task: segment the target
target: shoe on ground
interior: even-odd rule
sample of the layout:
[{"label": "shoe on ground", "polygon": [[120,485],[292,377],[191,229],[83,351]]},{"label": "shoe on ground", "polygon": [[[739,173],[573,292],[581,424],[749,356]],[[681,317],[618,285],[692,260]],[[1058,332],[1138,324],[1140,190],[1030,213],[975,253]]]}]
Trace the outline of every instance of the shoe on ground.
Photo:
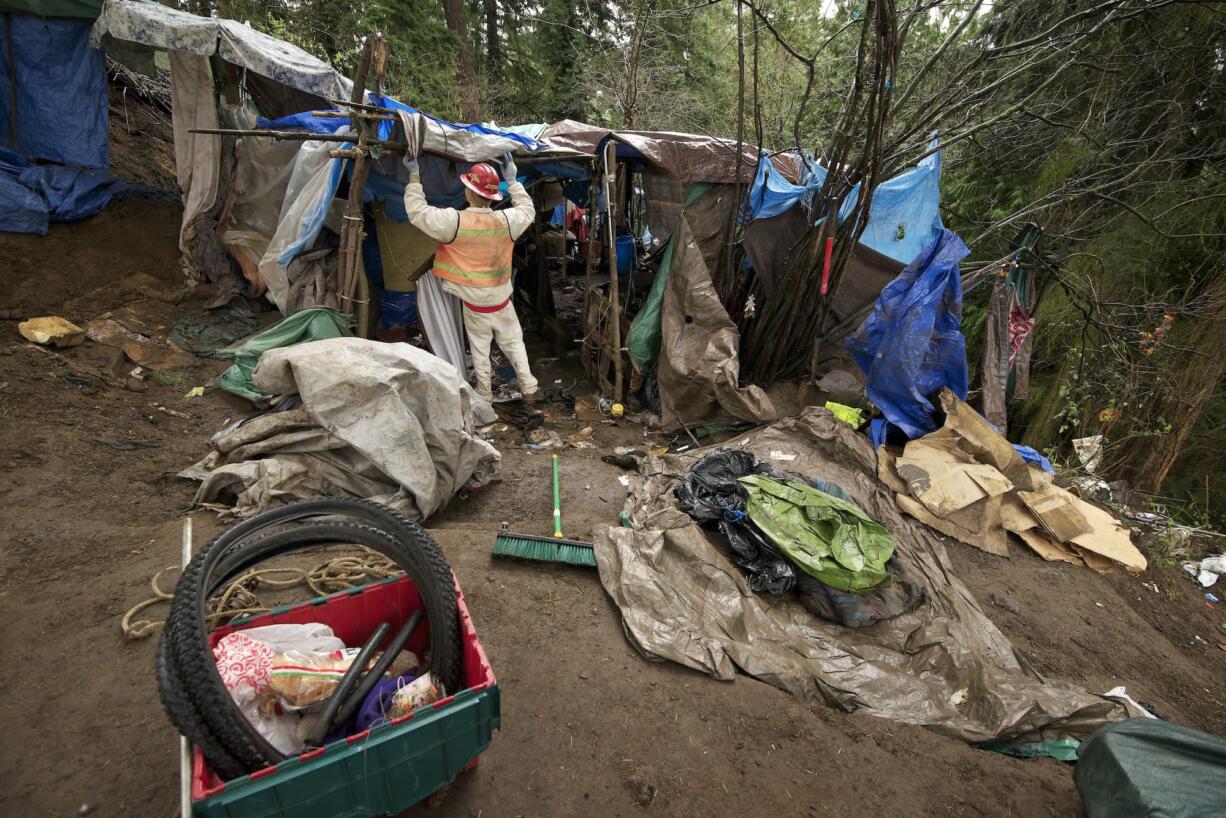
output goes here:
[{"label": "shoe on ground", "polygon": [[524,403],[533,404],[542,402],[544,399],[543,391],[539,388],[529,393],[524,393],[522,398]]}]

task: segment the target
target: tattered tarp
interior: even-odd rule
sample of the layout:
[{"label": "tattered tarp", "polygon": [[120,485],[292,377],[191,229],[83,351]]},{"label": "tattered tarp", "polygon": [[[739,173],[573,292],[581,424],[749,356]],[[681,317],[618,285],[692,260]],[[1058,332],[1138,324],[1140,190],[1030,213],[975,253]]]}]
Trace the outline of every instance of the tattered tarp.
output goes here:
[{"label": "tattered tarp", "polygon": [[198,16],[155,3],[135,0],[108,0],[93,28],[91,43],[98,48],[104,36],[157,48],[200,56],[218,55],[226,61],[288,86],[328,99],[349,99],[353,83],[329,65],[295,46],[258,31],[238,21]]},{"label": "tattered tarp", "polygon": [[266,352],[254,374],[254,384],[265,393],[300,395],[302,405],[289,411],[263,414],[214,438],[219,464],[209,473],[195,496],[198,503],[236,496],[235,513],[241,517],[276,504],[312,497],[341,494],[374,499],[422,520],[439,510],[466,484],[483,485],[499,477],[500,452],[474,432],[474,422],[493,422],[492,409],[479,398],[455,368],[427,352],[405,343],[389,344],[354,338],[334,338]]},{"label": "tattered tarp", "polygon": [[723,249],[722,235],[735,204],[732,186],[716,184],[687,204],[672,240],[672,251],[661,308],[660,330],[663,341],[656,368],[660,391],[663,426],[672,430],[694,421],[738,420],[765,423],[779,416],[768,395],[758,386],[739,387],[739,334],[715,291],[710,272]]},{"label": "tattered tarp", "polygon": [[260,404],[268,400],[273,393],[262,392],[254,385],[253,374],[265,353],[271,350],[321,340],[351,335],[348,316],[333,309],[317,308],[298,311],[234,348],[217,350],[214,354],[219,358],[233,360],[234,364],[217,378],[216,384],[222,389]]},{"label": "tattered tarp", "polygon": [[[962,289],[958,263],[970,252],[956,234],[945,229],[896,279],[883,289],[875,307],[858,330],[844,342],[856,363],[867,375],[866,392],[871,402],[881,410],[886,422],[900,430],[910,440],[937,429],[934,397],[945,386],[961,399],[967,398],[968,380],[965,340],[959,328],[962,314]],[[887,429],[876,421],[875,438],[881,443]]]},{"label": "tattered tarp", "polygon": [[914,611],[864,629],[848,629],[810,615],[796,599],[755,596],[725,551],[675,505],[671,489],[692,464],[714,448],[644,460],[623,509],[633,527],[597,527],[595,552],[602,584],[618,606],[629,641],[647,656],[671,660],[727,681],[739,670],[807,700],[929,728],[968,742],[1034,743],[1042,739],[1085,738],[1102,725],[1128,716],[1124,706],[1073,687],[1048,683],[1021,661],[1009,641],[982,611],[970,590],[955,576],[942,544],[927,527],[901,516],[890,491],[875,478],[875,453],[869,441],[824,409],[810,406],[799,417],[782,420],[731,442],[769,463],[772,450],[796,456],[785,464],[788,471],[802,478],[820,477],[841,486],[857,506],[892,532],[898,558],[927,593],[929,601]]},{"label": "tattered tarp", "polygon": [[[607,139],[613,139],[617,144],[617,155],[622,158],[642,159],[674,179],[691,182],[731,182],[737,179],[736,166],[737,160],[736,141],[702,135],[668,132],[616,131],[567,119],[549,125],[539,137],[553,147],[570,149],[587,154],[598,153]],[[747,182],[753,178],[758,164],[758,146],[742,144],[741,180]],[[774,167],[788,179],[797,179],[796,163],[791,155],[779,155],[770,159]]]},{"label": "tattered tarp", "polygon": [[[46,19],[18,14],[3,17],[4,38],[0,59],[0,144],[24,157],[92,168],[105,168],[108,164],[108,89],[103,54],[89,45],[89,21]],[[10,118],[15,113],[15,133]]]},{"label": "tattered tarp", "polygon": [[[920,162],[918,166],[878,185],[872,195],[868,223],[859,243],[902,264],[909,264],[943,229],[939,210],[940,154],[935,153]],[[769,162],[760,162],[745,204],[745,215],[748,220],[767,219],[783,214],[804,200],[810,207],[812,197],[819,191],[827,176],[827,169],[811,160],[804,167],[800,181],[794,184],[786,178]],[[861,187],[857,184],[844,200],[839,213],[839,220],[845,219],[854,207]]]}]

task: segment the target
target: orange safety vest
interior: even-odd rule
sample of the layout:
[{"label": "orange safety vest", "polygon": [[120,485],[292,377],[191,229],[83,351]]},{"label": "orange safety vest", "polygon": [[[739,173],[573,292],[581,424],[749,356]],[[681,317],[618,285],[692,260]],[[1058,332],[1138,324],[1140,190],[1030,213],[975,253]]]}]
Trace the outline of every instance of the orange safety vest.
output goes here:
[{"label": "orange safety vest", "polygon": [[456,237],[449,243],[437,243],[433,272],[438,277],[467,287],[486,288],[507,284],[512,278],[512,257],[514,245],[505,216],[497,212],[484,213],[460,210]]}]

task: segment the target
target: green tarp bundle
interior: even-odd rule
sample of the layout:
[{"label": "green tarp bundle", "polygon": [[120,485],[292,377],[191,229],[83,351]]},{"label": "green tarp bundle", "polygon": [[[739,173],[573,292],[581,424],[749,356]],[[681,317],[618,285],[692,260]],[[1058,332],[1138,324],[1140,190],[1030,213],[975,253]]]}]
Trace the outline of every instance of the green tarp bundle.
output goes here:
[{"label": "green tarp bundle", "polygon": [[795,480],[780,481],[752,474],[739,480],[748,492],[747,513],[750,518],[785,555],[808,574],[835,588],[853,593],[868,590],[885,582],[889,576],[885,565],[894,552],[894,540],[886,528],[870,518],[856,505]]},{"label": "green tarp bundle", "polygon": [[350,335],[350,317],[330,308],[311,308],[294,313],[268,329],[254,336],[238,348],[217,350],[216,357],[234,360],[234,364],[217,379],[216,384],[222,389],[257,402],[265,401],[270,397],[257,389],[252,380],[252,375],[263,353],[268,350],[313,341]]},{"label": "green tarp bundle", "polygon": [[1135,718],[1102,727],[1079,747],[1074,779],[1089,818],[1218,818],[1226,814],[1226,740],[1189,728],[1150,718]]}]

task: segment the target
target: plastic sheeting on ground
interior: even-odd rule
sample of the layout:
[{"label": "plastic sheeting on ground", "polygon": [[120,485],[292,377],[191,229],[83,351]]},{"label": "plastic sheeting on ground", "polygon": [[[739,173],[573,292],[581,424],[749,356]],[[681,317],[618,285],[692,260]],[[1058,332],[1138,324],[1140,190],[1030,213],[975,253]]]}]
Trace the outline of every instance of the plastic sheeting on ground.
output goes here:
[{"label": "plastic sheeting on ground", "polygon": [[[910,264],[928,244],[940,235],[943,228],[939,210],[940,154],[935,153],[920,162],[916,167],[878,185],[871,198],[868,224],[858,242],[902,264]],[[746,218],[754,220],[779,216],[806,199],[811,199],[820,189],[827,175],[827,169],[812,161],[807,166],[800,183],[790,183],[763,155],[745,203]],[[860,188],[857,184],[843,201],[839,214],[839,220],[846,218],[854,207]]]},{"label": "plastic sheeting on ground", "polygon": [[804,479],[820,477],[842,487],[854,503],[889,530],[896,542],[896,554],[929,599],[919,608],[866,629],[848,629],[814,617],[796,600],[759,597],[749,591],[745,577],[718,545],[675,504],[670,491],[694,461],[714,448],[644,460],[632,483],[623,513],[634,528],[603,526],[595,530],[595,549],[601,582],[619,608],[628,639],[648,657],[671,660],[728,681],[739,670],[810,701],[922,726],[968,742],[1032,743],[1042,739],[1084,738],[1106,723],[1128,716],[1125,706],[1073,687],[1049,683],[1021,662],[1012,645],[980,608],[970,590],[955,576],[942,543],[925,526],[901,516],[890,491],[875,477],[875,452],[870,442],[822,408],[811,407],[798,417],[782,420],[731,441],[766,461],[774,450],[796,458],[786,462],[789,471]]},{"label": "plastic sheeting on ground", "polygon": [[1218,818],[1226,813],[1226,740],[1200,731],[1151,718],[1135,718],[1100,729],[1080,746],[1073,776],[1088,818]]},{"label": "plastic sheeting on ground", "polygon": [[261,391],[254,382],[253,374],[265,353],[274,349],[325,339],[349,335],[349,317],[332,309],[316,308],[302,310],[284,319],[268,329],[252,337],[237,348],[218,350],[215,357],[233,360],[234,364],[217,378],[216,384],[224,390],[256,402],[266,401],[272,393]]},{"label": "plastic sheeting on ground", "polygon": [[102,210],[117,192],[132,190],[136,187],[119,182],[105,169],[56,165],[32,164],[6,150],[0,149],[0,231],[46,235],[49,222],[75,221],[94,215]]},{"label": "plastic sheeting on ground", "polygon": [[[83,20],[48,19],[18,14],[6,15],[0,26],[11,40],[12,64],[7,47],[0,50],[0,143],[24,157],[92,168],[105,168],[108,164],[108,88],[103,53],[89,46],[90,22]],[[15,133],[11,132],[10,113],[15,113]]]},{"label": "plastic sheeting on ground", "polygon": [[491,406],[480,400],[454,367],[425,351],[404,343],[390,344],[352,338],[334,338],[271,351],[263,356],[253,378],[257,388],[271,394],[299,394],[302,405],[288,411],[263,414],[215,437],[216,462],[196,494],[197,503],[235,497],[235,515],[245,516],[273,505],[317,496],[348,495],[373,499],[423,520],[441,509],[466,485],[480,486],[499,478],[500,452],[474,432],[474,425],[495,420]]},{"label": "plastic sheeting on ground", "polygon": [[[946,229],[892,282],[882,290],[875,307],[857,331],[845,340],[845,346],[867,377],[866,392],[871,402],[880,409],[886,422],[900,429],[907,438],[917,438],[937,428],[933,398],[945,386],[965,400],[969,386],[965,339],[960,330],[963,297],[958,263],[970,252],[959,237]],[[887,431],[875,420],[874,437],[880,443]]]}]

